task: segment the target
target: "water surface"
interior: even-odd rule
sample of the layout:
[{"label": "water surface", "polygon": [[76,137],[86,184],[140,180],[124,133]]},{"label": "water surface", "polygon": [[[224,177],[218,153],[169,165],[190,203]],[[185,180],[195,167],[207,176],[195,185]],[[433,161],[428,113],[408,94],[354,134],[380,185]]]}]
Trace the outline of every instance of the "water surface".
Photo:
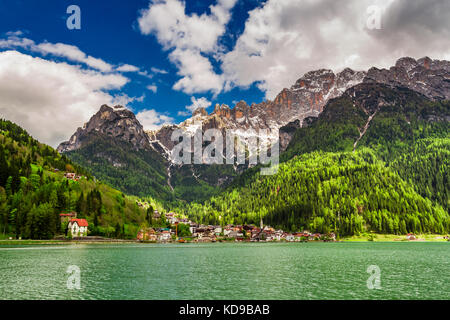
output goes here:
[{"label": "water surface", "polygon": [[[267,243],[155,244],[32,246],[0,246],[0,299],[450,299],[450,243],[387,243],[375,242],[371,243]],[[67,267],[74,264],[80,268],[81,290],[67,288]],[[370,276],[366,269],[371,265],[377,265],[380,270],[381,289],[368,290],[367,281]]]}]

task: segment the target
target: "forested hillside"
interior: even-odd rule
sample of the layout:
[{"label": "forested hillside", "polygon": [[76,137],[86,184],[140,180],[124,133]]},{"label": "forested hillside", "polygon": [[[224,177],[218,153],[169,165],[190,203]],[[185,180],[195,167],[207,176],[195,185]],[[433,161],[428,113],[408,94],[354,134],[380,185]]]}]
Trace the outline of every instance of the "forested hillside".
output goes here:
[{"label": "forested hillside", "polygon": [[[61,225],[59,214],[74,211],[78,212],[78,218],[86,218],[89,223],[90,234],[114,237],[127,237],[134,238],[139,224],[146,218],[146,211],[136,205],[136,198],[127,196],[103,183],[96,181],[82,168],[73,164],[68,158],[50,147],[40,143],[34,139],[24,130],[10,121],[0,120],[0,234],[33,239],[49,239],[56,235],[65,233],[64,225]],[[64,178],[64,172],[72,172],[81,177],[77,181]],[[149,197],[147,200],[156,208],[160,205]]]},{"label": "forested hillside", "polygon": [[420,140],[410,148],[410,151],[400,155],[397,159],[392,162],[391,167],[394,170],[409,183],[413,186],[418,193],[442,205],[448,213],[450,206],[450,138],[428,138]]},{"label": "forested hillside", "polygon": [[307,229],[323,233],[335,231],[342,235],[351,235],[369,231],[386,233],[431,232],[441,233],[449,231],[449,192],[450,181],[448,176],[450,147],[450,103],[446,101],[431,101],[423,95],[405,88],[387,86],[379,84],[362,84],[349,89],[342,97],[331,100],[317,119],[305,127],[297,130],[286,151],[281,156],[280,170],[276,175],[267,177],[260,176],[258,167],[248,170],[222,194],[202,204],[194,203],[184,209],[196,218],[208,223],[258,223],[261,217],[265,223],[292,230]]},{"label": "forested hillside", "polygon": [[167,181],[166,164],[162,162],[163,158],[151,150],[139,149],[133,149],[129,143],[100,134],[92,134],[87,143],[81,148],[67,153],[67,156],[84,167],[89,168],[89,171],[98,178],[105,182],[126,193],[143,197],[149,196],[168,201],[174,199]]},{"label": "forested hillside", "polygon": [[[446,137],[449,131],[450,101],[437,101],[433,102],[418,93],[405,88],[398,87],[394,88],[379,84],[360,84],[348,90],[344,95],[329,102],[317,119],[311,125],[297,130],[286,151],[282,156],[282,160],[288,160],[296,155],[318,150],[335,152],[350,151],[356,148],[367,146],[375,150],[380,158],[386,161],[392,160],[405,151],[417,140],[432,137]],[[364,131],[366,124],[368,128]]]},{"label": "forested hillside", "polygon": [[271,176],[250,175],[242,187],[237,187],[207,201],[204,205],[192,204],[185,209],[196,219],[205,223],[253,223],[258,224],[261,218],[267,224],[293,231],[306,229],[323,233],[334,231],[341,235],[351,235],[368,231],[383,233],[430,232],[441,233],[448,232],[450,227],[449,215],[441,206],[433,204],[431,200],[424,198],[415,191],[413,186],[402,180],[398,174],[385,166],[370,149],[364,149],[355,153],[335,153],[313,152],[299,156],[280,165],[278,174]]}]

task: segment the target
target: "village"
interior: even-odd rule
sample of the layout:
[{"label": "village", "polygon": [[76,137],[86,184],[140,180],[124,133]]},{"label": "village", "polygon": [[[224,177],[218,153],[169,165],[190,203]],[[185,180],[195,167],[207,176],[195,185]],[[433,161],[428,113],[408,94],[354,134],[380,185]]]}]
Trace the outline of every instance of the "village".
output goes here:
[{"label": "village", "polygon": [[[268,225],[264,225],[262,218],[258,227],[252,224],[236,225],[228,224],[223,226],[221,225],[205,225],[194,222],[189,219],[174,212],[161,213],[154,209],[152,216],[153,224],[149,227],[141,226],[134,241],[146,243],[194,243],[217,242],[306,242],[310,241],[333,242],[337,241],[335,232],[332,232],[327,234],[315,233],[305,230],[298,232],[287,232],[281,229],[276,229]],[[61,224],[67,224],[67,235],[74,239],[82,241],[87,240],[103,241],[112,240],[96,236],[89,236],[89,224],[87,219],[77,219],[77,212],[60,213]],[[413,233],[407,233],[405,240],[420,240]],[[144,202],[136,201],[137,205],[144,208],[149,207],[148,203]],[[450,241],[448,236],[443,239]],[[155,227],[155,225],[163,226],[165,227]]]},{"label": "village", "polygon": [[[171,227],[169,228],[149,228],[139,230],[137,236],[137,240],[143,242],[157,242],[161,243],[176,242],[222,242],[226,241],[245,242],[269,242],[278,241],[295,242],[318,241],[336,241],[336,237],[334,233],[327,234],[311,233],[306,230],[302,232],[290,233],[279,229],[277,230],[269,226],[264,226],[262,219],[259,227],[252,225],[227,225],[223,226],[217,225],[202,225],[185,218],[179,217],[175,212],[170,212],[163,215]],[[188,226],[189,230],[189,235],[180,235],[179,230],[180,225]],[[153,219],[161,219],[162,215],[156,209],[153,215]]]}]

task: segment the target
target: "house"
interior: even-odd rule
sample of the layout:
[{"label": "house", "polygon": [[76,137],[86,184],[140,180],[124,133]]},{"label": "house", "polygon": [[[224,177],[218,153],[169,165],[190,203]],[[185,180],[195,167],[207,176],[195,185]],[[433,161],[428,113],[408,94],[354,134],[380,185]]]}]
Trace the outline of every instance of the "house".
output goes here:
[{"label": "house", "polygon": [[69,221],[68,228],[69,231],[73,237],[80,237],[87,236],[88,227],[88,223],[86,219],[72,219]]},{"label": "house", "polygon": [[199,226],[201,227],[196,228],[195,233],[193,233],[194,238],[195,236],[199,238],[197,239],[200,239],[206,236],[207,236],[208,232],[207,234],[207,229],[203,227]]},{"label": "house", "polygon": [[417,240],[416,236],[414,234],[410,233],[408,233],[406,237],[408,241],[409,240]]},{"label": "house", "polygon": [[228,239],[229,238],[243,238],[244,236],[244,234],[240,231],[232,231],[227,234]]},{"label": "house", "polygon": [[295,238],[294,237],[292,234],[287,234],[285,238],[287,240],[285,241],[293,242]]},{"label": "house", "polygon": [[195,234],[198,227],[198,224],[192,222],[188,225],[190,225],[189,229],[191,234]]},{"label": "house", "polygon": [[285,234],[284,234],[283,230],[277,230],[274,234],[274,239],[278,241],[280,241],[280,240],[285,238]]},{"label": "house", "polygon": [[256,226],[248,225],[244,225],[243,228],[246,232],[251,232],[255,227]]},{"label": "house", "polygon": [[171,225],[175,224],[179,222],[178,218],[173,215],[173,213],[168,213],[166,216],[166,221],[168,221]]},{"label": "house", "polygon": [[148,202],[142,202],[138,200],[136,200],[136,204],[140,207],[145,209],[149,208],[149,206]]},{"label": "house", "polygon": [[68,172],[64,174],[64,177],[68,179],[74,180],[76,176],[76,174],[74,173],[70,173]]},{"label": "house", "polygon": [[169,230],[165,230],[165,229],[158,234],[158,241],[162,242],[166,242],[171,240],[171,231]]},{"label": "house", "polygon": [[72,219],[76,219],[77,217],[77,213],[75,212],[71,212],[69,213],[61,213],[60,216],[61,223],[67,222],[71,220]]},{"label": "house", "polygon": [[214,230],[214,234],[217,236],[221,236],[220,235],[222,232],[222,228],[220,226],[216,226]]},{"label": "house", "polygon": [[156,220],[160,219],[161,218],[161,214],[156,210],[155,209],[152,217],[152,218]]},{"label": "house", "polygon": [[310,234],[308,238],[308,240],[313,241],[317,241],[321,239],[322,235],[319,233],[313,233],[315,234]]},{"label": "house", "polygon": [[230,227],[226,227],[224,230],[224,236],[229,236],[229,234],[234,230]]},{"label": "house", "polygon": [[137,235],[137,239],[141,241],[143,240],[152,241],[157,241],[157,236],[155,230],[152,228],[148,228],[145,232],[141,229],[138,233]]}]

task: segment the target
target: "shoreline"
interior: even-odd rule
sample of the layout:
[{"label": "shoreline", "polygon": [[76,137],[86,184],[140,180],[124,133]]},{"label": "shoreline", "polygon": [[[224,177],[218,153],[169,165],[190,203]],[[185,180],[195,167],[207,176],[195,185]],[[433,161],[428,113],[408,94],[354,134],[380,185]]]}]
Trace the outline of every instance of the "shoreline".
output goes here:
[{"label": "shoreline", "polygon": [[[233,240],[210,242],[197,242],[193,241],[189,242],[181,243],[177,241],[161,242],[144,242],[137,240],[113,239],[95,240],[91,239],[81,240],[80,239],[74,240],[33,240],[29,239],[19,240],[0,240],[0,245],[62,245],[85,244],[108,244],[106,245],[115,244],[193,244],[216,243],[309,243],[307,242],[316,243],[328,242],[326,241],[308,241],[304,242],[294,241],[291,242],[287,241],[271,241],[267,242],[263,241],[254,242],[248,241],[231,241]],[[447,235],[430,234],[416,235],[416,240],[409,240],[404,236],[385,234],[377,234],[370,238],[367,236],[357,236],[347,237],[332,242],[406,242],[410,243],[421,242],[447,242],[450,241],[446,239]]]}]

